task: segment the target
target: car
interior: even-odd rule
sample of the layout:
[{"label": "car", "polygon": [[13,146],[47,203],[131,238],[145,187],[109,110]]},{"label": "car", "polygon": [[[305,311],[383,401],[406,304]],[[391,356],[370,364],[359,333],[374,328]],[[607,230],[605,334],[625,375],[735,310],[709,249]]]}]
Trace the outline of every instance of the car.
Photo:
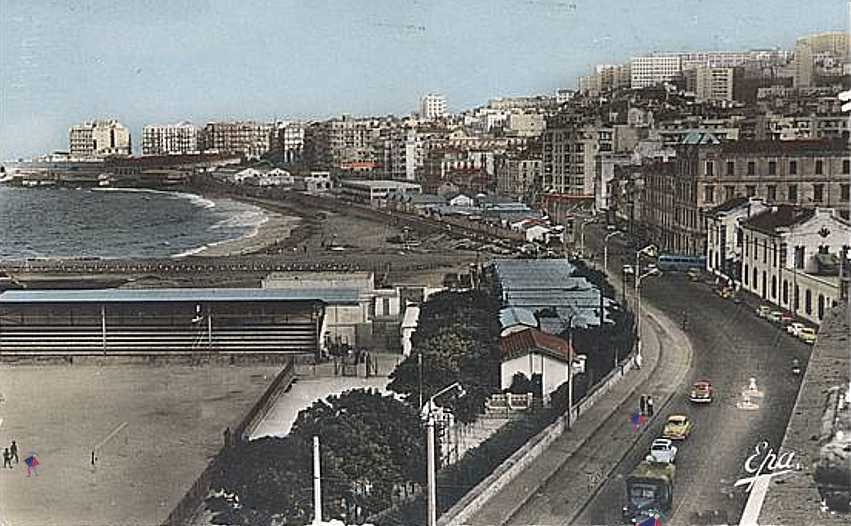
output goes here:
[{"label": "car", "polygon": [[681,414],[668,415],[661,437],[673,440],[685,440],[691,432],[692,424],[687,415]]},{"label": "car", "polygon": [[797,337],[805,343],[810,344],[814,344],[817,338],[815,329],[808,327],[802,327],[798,332]]},{"label": "car", "polygon": [[767,305],[762,305],[758,307],[757,306],[756,312],[757,316],[761,318],[766,318],[769,314],[771,311],[771,307]]},{"label": "car", "polygon": [[701,275],[701,271],[693,268],[687,272],[688,278],[692,281],[697,281],[700,279]]},{"label": "car", "polygon": [[769,321],[777,323],[779,323],[783,314],[781,311],[774,310],[769,313],[766,317]]},{"label": "car", "polygon": [[785,313],[781,315],[779,322],[782,326],[786,327],[787,326],[794,321],[794,318],[790,315]]},{"label": "car", "polygon": [[806,325],[800,322],[792,322],[786,326],[786,331],[791,335],[797,337],[801,329],[806,328]]},{"label": "car", "polygon": [[657,438],[652,442],[647,459],[648,461],[653,462],[667,464],[674,464],[678,450],[677,446],[673,444],[672,440],[665,438]]},{"label": "car", "polygon": [[623,274],[628,275],[632,275],[635,273],[634,269],[632,265],[627,264],[623,266]]},{"label": "car", "polygon": [[689,398],[690,401],[694,403],[711,403],[713,399],[713,389],[711,383],[707,381],[699,381],[694,383]]}]

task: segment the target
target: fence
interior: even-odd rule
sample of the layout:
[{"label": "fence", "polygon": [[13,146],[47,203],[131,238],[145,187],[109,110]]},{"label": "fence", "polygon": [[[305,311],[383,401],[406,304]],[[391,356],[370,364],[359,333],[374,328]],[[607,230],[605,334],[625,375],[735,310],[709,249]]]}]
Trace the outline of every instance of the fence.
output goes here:
[{"label": "fence", "polygon": [[295,369],[293,360],[289,360],[248,412],[234,428],[225,430],[225,443],[222,449],[212,460],[194,482],[165,520],[162,526],[177,526],[184,525],[195,515],[209,493],[210,483],[219,466],[219,460],[221,451],[247,438],[247,434],[267,413],[279,395],[287,389],[294,379]]}]

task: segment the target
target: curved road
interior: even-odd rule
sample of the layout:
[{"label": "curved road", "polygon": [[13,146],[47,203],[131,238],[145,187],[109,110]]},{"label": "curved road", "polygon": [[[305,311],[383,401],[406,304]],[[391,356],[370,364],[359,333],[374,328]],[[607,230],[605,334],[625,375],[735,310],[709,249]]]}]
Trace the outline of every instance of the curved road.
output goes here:
[{"label": "curved road", "polygon": [[[674,490],[674,507],[662,523],[666,525],[737,524],[747,498],[742,489],[731,487],[734,481],[744,476],[743,463],[760,441],[767,440],[776,448],[781,442],[799,387],[799,378],[791,376],[790,363],[794,356],[806,364],[809,348],[767,321],[756,318],[751,307],[719,298],[708,285],[689,282],[683,274],[669,273],[642,282],[642,297],[675,320],[680,320],[687,311],[689,322],[687,331],[695,352],[690,380],[709,379],[716,388],[716,397],[711,405],[696,407],[688,401],[688,386],[677,393],[656,421],[645,432],[645,436],[626,456],[573,525],[617,524],[621,522],[621,509],[625,502],[623,479],[645,455],[653,438],[660,434],[665,414],[687,413],[694,422],[693,434],[680,446]],[[758,388],[765,393],[758,410],[744,410],[736,407],[750,377],[756,377]],[[609,268],[634,260],[634,253],[610,243]],[[621,262],[620,254],[627,254]]]}]

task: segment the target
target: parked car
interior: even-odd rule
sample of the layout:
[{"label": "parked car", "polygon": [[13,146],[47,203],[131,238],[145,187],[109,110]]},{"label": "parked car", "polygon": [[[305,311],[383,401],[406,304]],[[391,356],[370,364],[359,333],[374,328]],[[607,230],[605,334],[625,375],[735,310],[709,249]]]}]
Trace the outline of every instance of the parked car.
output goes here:
[{"label": "parked car", "polygon": [[652,443],[647,459],[652,462],[667,464],[671,464],[675,463],[678,448],[673,444],[672,440],[664,438],[657,438]]},{"label": "parked car", "polygon": [[804,327],[799,330],[797,335],[803,342],[811,345],[815,343],[817,338],[815,329],[808,327]]},{"label": "parked car", "polygon": [[756,312],[757,316],[761,318],[767,318],[771,311],[771,307],[767,305],[762,305],[758,307],[757,306]]},{"label": "parked car", "polygon": [[713,388],[710,382],[706,381],[699,381],[694,383],[694,384],[689,397],[690,401],[694,403],[711,403],[713,399]]},{"label": "parked car", "polygon": [[793,336],[798,337],[800,330],[807,327],[803,323],[799,322],[792,322],[786,326],[786,332]]},{"label": "parked car", "polygon": [[623,266],[623,274],[628,275],[632,275],[635,273],[634,269],[632,265],[627,264]]},{"label": "parked car", "polygon": [[685,440],[691,432],[692,424],[687,415],[679,414],[675,414],[673,415],[669,415],[663,428],[662,437],[674,440]]},{"label": "parked car", "polygon": [[772,311],[766,316],[768,320],[775,323],[779,323],[783,314],[781,311],[773,310],[775,311]]}]

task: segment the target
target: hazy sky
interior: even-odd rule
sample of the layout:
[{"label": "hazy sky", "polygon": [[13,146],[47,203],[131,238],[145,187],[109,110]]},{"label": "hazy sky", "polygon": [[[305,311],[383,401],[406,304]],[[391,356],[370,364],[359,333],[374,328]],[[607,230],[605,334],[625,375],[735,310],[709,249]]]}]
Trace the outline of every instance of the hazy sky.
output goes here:
[{"label": "hazy sky", "polygon": [[0,0],[0,158],[30,155],[67,148],[67,128],[75,122],[98,117],[116,117],[130,128],[136,150],[142,125],[187,119],[200,124],[212,119],[296,117],[319,118],[347,112],[357,115],[411,112],[422,94],[433,90],[447,95],[451,111],[478,105],[495,96],[548,93],[559,87],[576,88],[576,78],[596,63],[623,62],[632,55],[654,51],[697,50],[730,50],[777,46],[792,48],[796,37],[811,32],[847,29],[845,0],[616,0],[103,0]]}]

